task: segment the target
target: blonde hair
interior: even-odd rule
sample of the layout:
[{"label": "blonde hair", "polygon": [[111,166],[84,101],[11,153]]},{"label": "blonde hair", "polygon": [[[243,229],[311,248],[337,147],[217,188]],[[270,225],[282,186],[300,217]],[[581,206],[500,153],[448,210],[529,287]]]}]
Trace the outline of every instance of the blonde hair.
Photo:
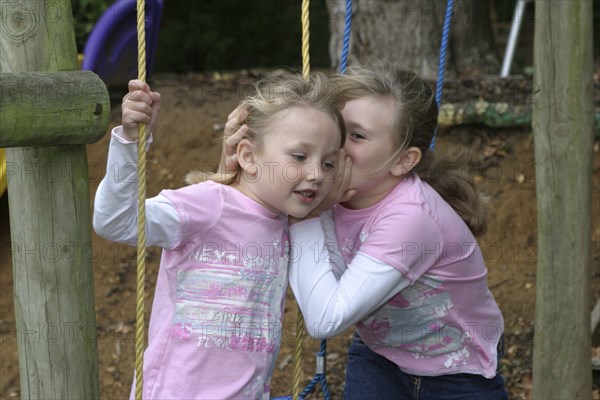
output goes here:
[{"label": "blonde hair", "polygon": [[433,92],[426,82],[413,72],[400,69],[390,62],[376,61],[365,67],[357,66],[349,67],[346,75],[337,75],[332,81],[338,88],[343,102],[354,99],[365,97],[384,99],[392,99],[394,103],[394,119],[392,126],[396,148],[395,157],[403,148],[416,147],[421,150],[422,158],[412,171],[426,182],[444,198],[466,223],[475,234],[485,232],[485,201],[477,192],[475,185],[462,170],[465,164],[460,161],[447,159],[430,150],[430,145],[437,126],[438,109]]},{"label": "blonde hair", "polygon": [[[312,73],[307,81],[299,75],[289,72],[280,72],[255,83],[255,94],[247,97],[241,102],[247,105],[248,115],[245,123],[248,127],[246,138],[256,145],[259,150],[264,143],[265,137],[269,131],[269,127],[282,112],[293,107],[300,107],[313,108],[326,114],[334,121],[341,134],[341,142],[340,149],[345,144],[346,130],[339,106],[339,92],[323,73]],[[206,173],[199,171],[193,171],[187,174],[185,181],[189,184],[197,183],[209,180],[228,185],[238,180],[241,172],[239,167],[232,173],[227,174],[213,173]]]}]

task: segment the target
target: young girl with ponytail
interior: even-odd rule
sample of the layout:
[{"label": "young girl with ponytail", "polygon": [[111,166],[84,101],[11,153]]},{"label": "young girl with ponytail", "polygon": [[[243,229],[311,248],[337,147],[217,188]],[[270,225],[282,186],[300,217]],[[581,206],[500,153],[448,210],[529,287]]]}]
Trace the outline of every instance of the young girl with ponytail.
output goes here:
[{"label": "young girl with ponytail", "polygon": [[308,332],[316,338],[328,338],[355,325],[356,333],[350,345],[344,399],[508,399],[503,378],[497,371],[503,347],[503,317],[486,283],[487,272],[483,257],[474,235],[484,229],[483,205],[472,183],[452,168],[455,164],[441,160],[429,147],[436,129],[438,112],[433,92],[415,73],[400,70],[387,62],[366,67],[355,67],[332,80],[342,98],[342,111],[348,136],[344,149],[353,162],[348,188],[354,191],[354,196],[318,217],[295,222],[290,228],[291,252],[290,282],[305,319]]}]

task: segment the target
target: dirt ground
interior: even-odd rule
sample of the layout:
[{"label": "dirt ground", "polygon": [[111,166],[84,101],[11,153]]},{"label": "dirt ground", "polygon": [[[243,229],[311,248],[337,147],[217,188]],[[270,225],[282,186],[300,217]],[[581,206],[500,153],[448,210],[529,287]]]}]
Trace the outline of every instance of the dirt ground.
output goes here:
[{"label": "dirt ground", "polygon": [[[489,285],[503,312],[505,320],[506,353],[501,366],[512,399],[530,399],[536,280],[536,218],[535,167],[532,135],[529,130],[495,130],[473,126],[454,129],[440,133],[437,151],[454,153],[466,149],[471,160],[469,171],[480,188],[491,197],[487,233],[478,237],[489,271]],[[217,162],[220,148],[219,137],[228,114],[246,93],[246,86],[254,77],[247,74],[233,82],[226,76],[207,77],[202,75],[177,76],[161,75],[155,77],[153,87],[162,93],[163,105],[160,121],[148,159],[148,197],[157,194],[161,189],[182,187],[184,174],[192,169],[213,165]],[[93,241],[100,251],[94,265],[96,309],[99,346],[101,399],[122,399],[128,397],[134,366],[135,254],[133,249],[106,241],[93,234]],[[294,323],[297,309],[292,296],[288,293],[282,347],[273,380],[273,397],[291,393],[292,358],[295,341]],[[0,352],[0,399],[20,398],[16,335],[3,331]],[[592,295],[594,303],[600,296],[600,144],[597,140],[594,147],[594,160],[592,232]],[[350,331],[328,342],[327,380],[334,399],[341,398],[347,349],[351,335]],[[3,253],[0,259],[0,325],[14,324],[12,289],[12,270],[10,257]],[[101,141],[88,147],[90,189],[92,202],[98,184],[106,171],[106,154],[109,137],[107,134]],[[161,249],[151,248],[148,253],[146,310],[150,310]],[[306,381],[314,374],[314,354],[319,345],[318,341],[306,337],[304,344],[303,368]],[[1,249],[9,249],[7,195],[0,200]],[[120,116],[119,101],[113,103],[111,127],[119,123]],[[595,397],[600,398],[596,388]]]}]

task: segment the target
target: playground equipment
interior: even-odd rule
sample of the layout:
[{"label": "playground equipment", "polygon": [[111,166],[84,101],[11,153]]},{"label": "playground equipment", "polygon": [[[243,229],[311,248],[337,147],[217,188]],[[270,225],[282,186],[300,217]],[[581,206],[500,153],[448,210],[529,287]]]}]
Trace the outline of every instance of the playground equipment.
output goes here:
[{"label": "playground equipment", "polygon": [[[126,85],[128,81],[136,77],[138,64],[136,56],[137,50],[136,13],[136,0],[117,0],[105,11],[94,27],[85,44],[82,69],[94,71],[108,86],[121,86]],[[163,5],[163,0],[146,0],[145,5],[145,32],[147,73],[151,74],[154,62],[159,29]]]},{"label": "playground equipment", "polygon": [[[107,86],[124,86],[128,81],[136,76],[137,60],[135,56],[137,47],[136,24],[136,0],[117,0],[106,10],[95,25],[86,42],[81,69],[95,72],[104,81]],[[147,60],[148,72],[151,73],[156,51],[156,47],[163,5],[163,0],[147,0],[146,5],[146,17],[145,28],[147,47]],[[0,197],[4,194],[7,186],[6,167],[6,159],[4,151],[0,148]]]},{"label": "playground equipment", "polygon": [[515,10],[512,23],[506,50],[505,51],[500,77],[505,78],[509,76],[515,49],[521,24],[522,22],[527,2],[532,2],[535,0],[518,0],[515,6]]},{"label": "playground equipment", "polygon": [[533,392],[531,397],[536,399],[559,398],[591,398],[592,387],[590,314],[592,250],[591,242],[592,232],[592,166],[594,131],[593,64],[593,1],[570,2],[536,1],[534,47],[534,78],[533,87],[541,93],[533,104],[533,117],[532,122],[536,168],[537,226],[536,296],[535,311],[535,339],[533,345]]},{"label": "playground equipment", "polygon": [[0,10],[0,46],[3,52],[0,58],[0,80],[2,96],[0,100],[0,145],[6,152],[13,269],[15,320],[19,358],[20,398],[69,399],[99,399],[98,364],[92,264],[93,257],[90,220],[90,205],[85,144],[95,142],[104,136],[109,122],[110,102],[105,84],[92,71],[78,71],[73,25],[71,18],[56,18],[71,14],[70,1],[8,2]]}]

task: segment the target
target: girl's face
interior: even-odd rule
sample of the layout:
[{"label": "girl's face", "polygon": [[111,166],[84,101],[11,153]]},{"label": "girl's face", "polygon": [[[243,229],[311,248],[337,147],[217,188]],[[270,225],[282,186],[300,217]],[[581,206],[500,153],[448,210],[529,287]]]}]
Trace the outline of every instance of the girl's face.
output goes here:
[{"label": "girl's face", "polygon": [[[335,122],[324,112],[309,107],[293,107],[280,113],[269,126],[261,145],[252,151],[252,162],[245,167],[240,182],[240,190],[264,206],[276,212],[282,212],[297,218],[303,218],[319,204],[332,188],[334,171],[337,163],[341,142],[341,133]],[[244,161],[240,158],[240,165],[244,166]]]},{"label": "girl's face", "polygon": [[397,150],[397,146],[392,135],[392,124],[394,113],[394,104],[392,99],[369,97],[363,97],[347,101],[341,112],[345,121],[348,135],[344,149],[346,153],[353,160],[350,188],[356,189],[356,195],[344,205],[350,208],[367,208],[385,197],[401,179],[393,168],[397,163],[400,156],[393,157]]}]

